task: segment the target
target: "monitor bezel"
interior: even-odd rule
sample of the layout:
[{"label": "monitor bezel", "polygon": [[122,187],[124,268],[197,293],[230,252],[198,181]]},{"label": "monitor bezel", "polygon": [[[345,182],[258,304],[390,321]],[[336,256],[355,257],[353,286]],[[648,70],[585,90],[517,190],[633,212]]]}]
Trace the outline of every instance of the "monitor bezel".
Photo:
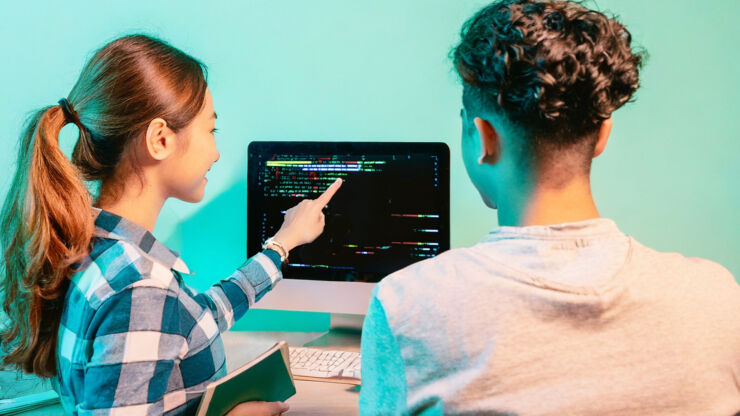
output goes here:
[{"label": "monitor bezel", "polygon": [[[440,181],[439,190],[442,194],[442,200],[447,202],[442,208],[440,212],[442,219],[440,229],[440,251],[438,255],[450,249],[450,153],[448,145],[443,142],[401,142],[379,141],[253,141],[248,144],[247,157],[247,256],[249,257],[261,251],[262,242],[257,237],[258,232],[256,227],[250,228],[250,224],[259,221],[259,195],[255,192],[250,192],[256,187],[257,171],[251,162],[253,154],[297,153],[318,154],[399,154],[427,153],[439,156]],[[317,281],[340,281],[329,277],[325,280],[310,279]],[[326,276],[332,276],[333,272],[329,269]]]}]

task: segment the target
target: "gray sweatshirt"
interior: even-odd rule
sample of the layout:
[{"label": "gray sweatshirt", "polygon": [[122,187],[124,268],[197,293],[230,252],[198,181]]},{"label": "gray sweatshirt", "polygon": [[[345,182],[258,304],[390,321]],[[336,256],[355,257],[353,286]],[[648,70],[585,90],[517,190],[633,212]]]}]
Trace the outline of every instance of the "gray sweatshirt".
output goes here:
[{"label": "gray sweatshirt", "polygon": [[500,227],[471,248],[455,249],[392,274],[379,283],[371,300],[362,335],[362,387],[359,406],[362,414],[444,413],[451,414],[545,415],[733,415],[740,411],[740,287],[725,268],[711,261],[648,249],[620,231],[610,219],[600,219],[552,226]]}]

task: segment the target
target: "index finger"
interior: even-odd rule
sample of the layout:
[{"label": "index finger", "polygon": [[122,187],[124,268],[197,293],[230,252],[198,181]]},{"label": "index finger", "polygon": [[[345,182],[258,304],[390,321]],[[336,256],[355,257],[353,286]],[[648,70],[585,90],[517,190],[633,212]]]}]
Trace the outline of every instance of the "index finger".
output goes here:
[{"label": "index finger", "polygon": [[338,178],[333,184],[329,186],[329,188],[317,198],[314,200],[322,207],[328,204],[331,199],[343,183],[342,179]]}]

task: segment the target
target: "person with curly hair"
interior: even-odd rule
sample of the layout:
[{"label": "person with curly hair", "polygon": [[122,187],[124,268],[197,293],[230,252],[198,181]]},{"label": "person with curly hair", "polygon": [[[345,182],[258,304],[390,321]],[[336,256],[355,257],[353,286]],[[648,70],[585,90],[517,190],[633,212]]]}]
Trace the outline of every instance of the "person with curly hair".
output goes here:
[{"label": "person with curly hair", "polygon": [[499,226],[472,247],[455,249],[408,267],[385,278],[375,287],[363,328],[361,414],[463,414],[540,415],[548,414],[611,415],[737,414],[740,405],[740,288],[729,271],[712,261],[652,250],[622,232],[612,220],[600,217],[592,195],[589,176],[592,160],[604,151],[612,126],[612,113],[631,100],[639,84],[639,74],[644,54],[632,46],[630,32],[616,20],[573,1],[505,0],[487,5],[463,25],[460,42],[450,54],[463,85],[462,157],[469,176],[487,206],[497,210]]}]

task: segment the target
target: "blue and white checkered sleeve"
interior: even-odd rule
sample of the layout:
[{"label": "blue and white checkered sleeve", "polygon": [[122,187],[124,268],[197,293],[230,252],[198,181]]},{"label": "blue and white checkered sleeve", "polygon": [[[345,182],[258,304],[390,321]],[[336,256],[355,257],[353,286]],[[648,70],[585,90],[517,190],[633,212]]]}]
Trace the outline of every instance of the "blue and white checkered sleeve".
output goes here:
[{"label": "blue and white checkered sleeve", "polygon": [[260,299],[276,285],[283,277],[280,269],[281,263],[279,255],[272,250],[265,250],[250,258],[227,279],[220,281],[205,292],[196,296],[197,301],[211,310],[216,321],[220,332],[224,332],[233,326],[234,322],[241,318],[253,304]]},{"label": "blue and white checkered sleeve", "polygon": [[140,415],[169,413],[175,414],[186,408],[186,392],[181,377],[178,364],[187,353],[187,328],[181,328],[179,317],[183,312],[176,292],[153,284],[151,279],[146,279],[106,299],[97,310],[91,322],[87,339],[91,340],[92,355],[87,364],[84,380],[83,400],[77,404],[79,415],[106,415],[111,414]]}]

